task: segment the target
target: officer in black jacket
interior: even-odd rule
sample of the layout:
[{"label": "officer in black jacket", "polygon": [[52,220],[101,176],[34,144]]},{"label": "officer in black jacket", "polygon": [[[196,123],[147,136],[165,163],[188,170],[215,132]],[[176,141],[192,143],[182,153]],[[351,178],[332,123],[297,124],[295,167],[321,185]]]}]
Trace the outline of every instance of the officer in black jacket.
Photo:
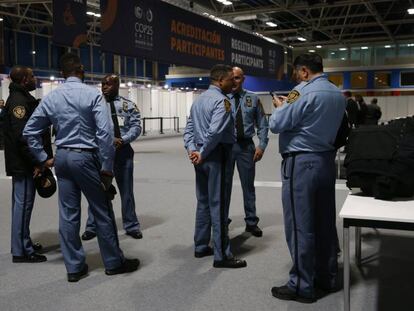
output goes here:
[{"label": "officer in black jacket", "polygon": [[35,197],[34,177],[42,173],[40,169],[42,164],[47,167],[53,166],[53,158],[50,139],[50,131],[45,132],[42,138],[46,145],[45,150],[49,156],[48,160],[44,163],[37,163],[35,159],[30,152],[27,144],[22,135],[23,130],[28,120],[38,105],[38,101],[29,92],[35,90],[36,86],[36,80],[31,69],[23,66],[14,66],[10,73],[10,78],[12,82],[9,87],[9,94],[3,113],[3,123],[5,151],[5,163],[7,176],[12,176],[13,191],[12,194],[12,219],[11,250],[13,257],[13,262],[42,262],[48,259],[44,256],[35,252],[41,248],[39,243],[33,244],[30,237],[29,225]]}]

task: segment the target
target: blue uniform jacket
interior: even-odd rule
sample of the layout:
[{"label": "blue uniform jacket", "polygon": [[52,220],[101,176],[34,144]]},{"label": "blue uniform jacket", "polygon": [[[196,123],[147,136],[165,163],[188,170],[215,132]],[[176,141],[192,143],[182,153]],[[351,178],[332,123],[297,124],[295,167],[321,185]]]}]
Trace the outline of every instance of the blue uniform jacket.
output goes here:
[{"label": "blue uniform jacket", "polygon": [[115,108],[118,119],[118,123],[120,128],[121,136],[124,144],[128,144],[138,138],[141,132],[141,121],[140,112],[135,104],[131,101],[121,96],[117,96],[114,101]]},{"label": "blue uniform jacket", "polygon": [[343,117],[346,105],[346,101],[340,90],[333,84],[327,80],[327,76],[323,74],[314,78],[307,82],[303,82],[296,86],[290,93],[287,100],[282,106],[274,110],[269,120],[269,124],[270,130],[274,133],[280,133],[279,140],[279,150],[281,154],[300,151],[317,152],[335,151],[334,144],[335,138]]},{"label": "blue uniform jacket", "polygon": [[257,133],[259,140],[259,148],[264,151],[267,146],[268,142],[268,124],[263,107],[257,95],[251,92],[243,89],[240,93],[240,104],[237,110],[236,108],[234,94],[231,94],[232,109],[234,121],[236,117],[238,109],[242,110],[243,123],[244,129],[244,138],[252,138],[255,134],[255,127],[257,127]]},{"label": "blue uniform jacket", "polygon": [[114,133],[110,110],[101,93],[96,89],[86,85],[77,77],[69,77],[65,83],[45,96],[28,121],[23,132],[33,153],[37,158],[39,162],[44,162],[47,158],[47,154],[43,151],[41,134],[51,123],[56,131],[56,136],[55,143],[57,147],[83,148],[86,149],[98,149],[102,165],[102,170],[112,171],[115,149],[113,143],[114,137]]},{"label": "blue uniform jacket", "polygon": [[184,133],[184,139],[185,147],[189,152],[194,151],[199,151],[203,159],[207,158],[211,151],[220,143],[226,143],[233,144],[235,141],[235,135],[233,118],[231,112],[231,104],[227,96],[223,94],[219,87],[210,84],[209,89],[200,95],[193,103]]}]

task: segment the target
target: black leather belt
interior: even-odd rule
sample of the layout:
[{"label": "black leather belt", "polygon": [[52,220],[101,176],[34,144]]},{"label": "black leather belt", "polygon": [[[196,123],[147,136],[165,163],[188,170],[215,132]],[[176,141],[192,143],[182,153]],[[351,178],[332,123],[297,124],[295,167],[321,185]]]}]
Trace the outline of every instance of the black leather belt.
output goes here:
[{"label": "black leather belt", "polygon": [[67,150],[81,153],[82,152],[88,152],[92,153],[96,151],[96,149],[92,148],[80,148],[64,147],[58,147],[58,149],[63,149]]},{"label": "black leather belt", "polygon": [[311,153],[310,151],[294,151],[296,152],[292,152],[284,153],[282,154],[282,158],[284,159],[302,154]]}]

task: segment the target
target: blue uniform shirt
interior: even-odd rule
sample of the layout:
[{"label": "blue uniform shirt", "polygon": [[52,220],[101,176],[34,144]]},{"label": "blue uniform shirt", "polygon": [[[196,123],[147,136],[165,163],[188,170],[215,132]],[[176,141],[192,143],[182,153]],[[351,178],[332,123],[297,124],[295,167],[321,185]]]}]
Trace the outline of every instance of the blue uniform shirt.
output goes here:
[{"label": "blue uniform shirt", "polygon": [[259,148],[264,151],[267,146],[268,142],[268,124],[263,107],[257,95],[247,90],[243,90],[239,93],[240,97],[240,106],[236,109],[234,94],[231,94],[232,109],[233,115],[234,120],[236,120],[236,116],[238,109],[242,109],[242,114],[244,130],[244,138],[252,138],[255,134],[255,125],[257,128],[257,133],[259,140]]},{"label": "blue uniform shirt", "polygon": [[127,144],[137,139],[141,132],[141,122],[140,113],[136,105],[131,101],[121,96],[117,96],[114,101],[115,110],[118,118],[118,122],[122,139],[124,144]]},{"label": "blue uniform shirt", "polygon": [[285,153],[301,151],[318,152],[323,152],[336,150],[333,145],[345,111],[346,104],[346,100],[339,89],[333,84],[329,82],[326,75],[320,75],[307,82],[303,82],[296,86],[290,93],[287,100],[282,106],[274,110],[269,120],[269,124],[270,130],[274,133],[280,133],[279,140],[279,150],[281,154]]},{"label": "blue uniform shirt", "polygon": [[184,138],[185,148],[189,151],[200,151],[202,157],[204,160],[219,143],[226,143],[233,144],[235,140],[234,124],[231,112],[231,104],[227,96],[223,94],[220,88],[211,84],[209,89],[200,95],[194,102],[191,108],[190,115],[184,133]]},{"label": "blue uniform shirt", "polygon": [[102,170],[109,171],[113,171],[113,162],[115,150],[113,143],[114,137],[114,131],[109,107],[102,95],[98,90],[86,85],[77,77],[68,77],[65,83],[45,96],[28,121],[23,132],[24,137],[28,140],[28,144],[33,153],[41,163],[47,159],[47,155],[43,150],[41,134],[51,123],[56,131],[56,136],[55,143],[57,147],[63,147],[93,149],[98,148],[102,164]]}]

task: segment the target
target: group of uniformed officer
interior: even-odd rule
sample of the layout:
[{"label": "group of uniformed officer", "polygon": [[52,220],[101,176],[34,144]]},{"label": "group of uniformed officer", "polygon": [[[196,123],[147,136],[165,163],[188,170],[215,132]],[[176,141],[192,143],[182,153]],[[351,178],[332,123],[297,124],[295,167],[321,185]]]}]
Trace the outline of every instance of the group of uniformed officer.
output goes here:
[{"label": "group of uniformed officer", "polygon": [[[234,168],[237,163],[243,191],[246,231],[258,238],[264,233],[258,226],[259,219],[256,214],[254,181],[255,163],[261,159],[268,142],[268,128],[279,134],[279,148],[283,159],[281,169],[283,187],[282,196],[286,237],[293,263],[288,283],[283,286],[271,288],[275,298],[309,303],[316,300],[316,289],[331,291],[336,289],[337,268],[337,236],[335,222],[335,138],[345,110],[346,102],[339,89],[329,82],[323,72],[322,59],[317,54],[304,54],[297,57],[294,63],[296,75],[301,83],[286,97],[273,97],[274,108],[268,125],[262,105],[257,96],[243,88],[244,74],[241,68],[218,64],[212,68],[210,74],[211,86],[193,102],[184,135],[184,144],[195,170],[197,204],[195,230],[195,257],[214,256],[213,266],[217,268],[241,268],[247,265],[246,261],[234,257],[231,251],[228,232],[230,200]],[[87,198],[89,205],[89,219],[82,239],[87,240],[97,236],[106,274],[111,275],[135,271],[139,265],[139,259],[126,259],[120,249],[111,201],[114,191],[112,181],[114,174],[121,195],[123,222],[126,233],[134,238],[143,237],[136,214],[133,192],[133,151],[129,143],[138,137],[141,131],[139,110],[133,103],[119,95],[119,78],[111,74],[102,80],[102,92],[83,84],[84,71],[78,55],[68,53],[61,58],[61,66],[65,83],[45,96],[40,105],[29,93],[36,85],[30,68],[15,66],[11,73],[10,96],[6,105],[6,174],[13,176],[13,190],[12,253],[14,262],[45,262],[46,257],[36,253],[36,246],[30,239],[29,222],[35,194],[33,176],[41,175],[45,168],[54,166],[59,186],[59,236],[69,281],[74,283],[89,273],[79,233],[81,192]],[[56,156],[52,155],[48,133],[52,124],[56,134]],[[259,144],[253,144],[256,126]]]},{"label": "group of uniformed officer", "polygon": [[[97,235],[106,274],[113,275],[135,271],[139,265],[139,259],[126,259],[120,248],[111,200],[116,191],[112,184],[114,174],[121,196],[123,220],[126,233],[134,238],[142,238],[136,213],[133,192],[133,151],[129,143],[138,137],[141,131],[139,110],[132,102],[119,96],[119,78],[111,75],[104,78],[102,85],[103,96],[99,91],[82,83],[84,78],[84,70],[79,57],[69,52],[61,58],[62,74],[66,80],[64,84],[45,96],[40,104],[28,93],[35,89],[36,83],[31,68],[19,66],[14,67],[11,72],[10,96],[6,104],[4,118],[6,170],[13,180],[12,214],[12,248],[13,262],[36,262],[47,261],[46,257],[37,253],[41,245],[33,244],[30,238],[29,223],[35,195],[34,178],[45,173],[45,169],[54,166],[59,186],[59,237],[69,282],[76,282],[88,274],[88,266],[85,261],[85,255],[79,235],[81,194],[84,194],[89,204],[88,232]],[[56,155],[53,157],[50,141],[49,129],[52,124],[55,132]]]},{"label": "group of uniformed officer", "polygon": [[[338,247],[336,227],[335,196],[335,140],[345,112],[346,102],[339,89],[329,81],[323,73],[322,57],[315,54],[304,54],[297,57],[294,63],[296,75],[300,84],[294,88],[287,97],[273,97],[274,110],[268,126],[259,98],[242,88],[244,78],[242,69],[221,65],[214,66],[210,74],[211,84],[209,89],[197,98],[193,104],[184,134],[184,143],[195,169],[197,205],[195,231],[195,258],[214,255],[214,267],[242,268],[247,265],[245,261],[235,258],[231,253],[228,234],[230,197],[234,166],[237,162],[242,185],[246,218],[246,231],[260,237],[263,233],[257,225],[258,221],[255,208],[254,175],[254,163],[261,159],[267,144],[268,127],[274,133],[279,133],[279,148],[283,159],[281,168],[282,182],[282,198],[286,237],[293,263],[287,284],[272,288],[272,295],[279,299],[310,303],[317,300],[317,291],[329,292],[337,290],[337,255]],[[256,148],[252,140],[255,125],[258,129],[259,144]],[[212,228],[213,248],[209,247]]]}]

